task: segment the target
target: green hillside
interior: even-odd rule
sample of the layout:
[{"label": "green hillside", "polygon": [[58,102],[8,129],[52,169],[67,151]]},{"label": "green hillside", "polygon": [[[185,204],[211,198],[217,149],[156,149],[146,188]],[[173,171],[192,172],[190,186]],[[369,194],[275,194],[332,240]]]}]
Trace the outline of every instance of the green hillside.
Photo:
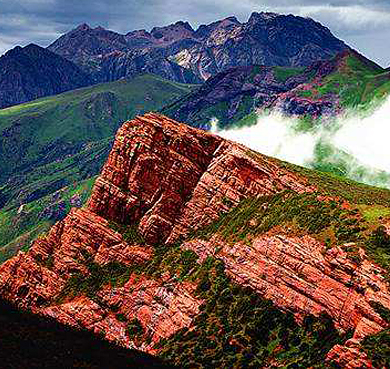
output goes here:
[{"label": "green hillside", "polygon": [[379,101],[388,95],[390,91],[390,72],[382,68],[356,52],[350,50],[336,56],[331,60],[319,62],[305,68],[252,66],[232,68],[209,79],[199,89],[164,107],[163,113],[173,118],[201,128],[209,126],[211,119],[216,118],[220,128],[228,129],[243,125],[252,123],[256,121],[255,111],[266,111],[277,108],[287,115],[298,116],[312,123],[313,117],[317,118],[330,113],[336,114],[346,109],[353,108],[364,109],[371,105],[373,101]]},{"label": "green hillside", "polygon": [[143,75],[130,80],[121,80],[72,91],[0,110],[0,246],[7,246],[0,255],[0,259],[12,254],[24,243],[62,217],[65,213],[51,214],[49,209],[62,200],[67,208],[71,205],[69,194],[75,191],[83,200],[91,186],[84,187],[80,182],[87,180],[98,174],[108,155],[114,134],[123,122],[145,112],[159,110],[164,105],[190,92],[196,86],[176,83],[153,75]]},{"label": "green hillside", "polygon": [[49,163],[68,155],[72,155],[79,151],[86,143],[100,140],[112,136],[116,131],[122,122],[138,114],[159,109],[165,104],[183,95],[191,90],[191,86],[176,83],[151,75],[143,75],[130,80],[121,80],[77,90],[19,105],[6,109],[0,110],[0,181],[8,179],[10,175],[23,173],[40,165]]},{"label": "green hillside", "polygon": [[[355,52],[351,52],[338,56],[327,62],[306,82],[299,85],[277,101],[281,105],[295,106],[302,107],[302,114],[291,114],[298,119],[293,128],[291,135],[298,135],[304,133],[312,134],[315,141],[315,148],[312,159],[306,164],[311,168],[379,186],[389,187],[390,181],[390,174],[375,168],[368,167],[360,162],[354,157],[334,146],[331,140],[332,134],[342,127],[343,121],[335,119],[342,113],[347,112],[349,117],[360,116],[369,116],[373,110],[381,104],[390,93],[390,72],[384,69]],[[257,114],[253,111],[237,121],[233,122],[233,127],[242,127],[256,124],[258,118],[262,114],[266,115],[276,106],[272,105],[260,110],[261,114]],[[283,81],[303,73],[307,76],[310,68],[302,72],[302,68],[288,68],[274,67],[276,77]],[[324,106],[328,107],[326,115],[308,113],[311,107],[317,107]]]},{"label": "green hillside", "polygon": [[56,220],[63,218],[70,210],[73,207],[78,207],[83,205],[89,197],[95,178],[93,177],[66,187],[33,201],[27,203],[19,207],[14,207],[0,210],[0,233],[1,237],[0,246],[0,263],[12,257],[19,249],[26,250],[29,248],[31,242],[38,236],[47,232]]},{"label": "green hillside", "polygon": [[336,57],[335,62],[335,66],[331,73],[316,79],[309,85],[302,85],[294,91],[296,96],[308,98],[314,101],[325,100],[336,102],[339,107],[346,108],[353,108],[355,107],[364,108],[371,104],[375,99],[380,99],[388,95],[390,91],[390,73],[369,60],[354,52],[352,52],[341,57]]}]

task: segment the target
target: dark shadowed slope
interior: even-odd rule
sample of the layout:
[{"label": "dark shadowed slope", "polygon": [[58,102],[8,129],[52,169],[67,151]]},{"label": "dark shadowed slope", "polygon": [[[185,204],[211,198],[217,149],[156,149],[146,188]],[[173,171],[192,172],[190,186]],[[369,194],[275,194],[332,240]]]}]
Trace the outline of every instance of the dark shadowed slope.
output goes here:
[{"label": "dark shadowed slope", "polygon": [[9,51],[0,58],[0,108],[2,108],[21,103],[45,96],[52,95],[93,84],[88,74],[68,60],[48,50],[33,44],[31,44],[23,48],[17,47]]},{"label": "dark shadowed slope", "polygon": [[126,368],[172,368],[160,360],[144,353],[122,348],[114,344],[110,344],[92,333],[85,330],[76,330],[65,326],[50,318],[37,316],[27,311],[20,311],[0,298],[0,367],[10,369],[24,369],[29,368],[40,369],[67,368],[104,369],[113,368],[117,369]]}]

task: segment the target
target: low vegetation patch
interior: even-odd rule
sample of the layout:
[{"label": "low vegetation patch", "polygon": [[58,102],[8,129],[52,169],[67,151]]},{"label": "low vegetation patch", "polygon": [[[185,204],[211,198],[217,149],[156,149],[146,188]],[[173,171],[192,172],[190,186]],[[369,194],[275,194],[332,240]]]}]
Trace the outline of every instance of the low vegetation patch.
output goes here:
[{"label": "low vegetation patch", "polygon": [[280,82],[285,82],[290,78],[295,76],[300,75],[305,71],[304,67],[297,68],[285,67],[281,67],[277,66],[279,67],[274,67],[274,72],[276,79]]},{"label": "low vegetation patch", "polygon": [[225,273],[223,263],[210,257],[193,272],[198,281],[198,295],[205,300],[201,314],[196,317],[190,329],[183,329],[168,339],[161,341],[158,347],[162,350],[162,357],[184,368],[223,367],[235,368],[252,367],[261,367],[265,362],[286,368],[299,368],[304,367],[323,368],[326,354],[333,345],[344,342],[348,335],[341,335],[334,327],[331,319],[325,315],[318,318],[309,315],[304,321],[302,325],[298,325],[291,313],[285,313],[276,308],[271,302],[262,298],[250,289],[242,287],[231,282]]},{"label": "low vegetation patch", "polygon": [[[365,351],[369,357],[372,361],[375,367],[381,368],[390,367],[390,329],[385,329],[378,333],[367,337],[363,340],[362,345]],[[375,302],[372,305],[376,311],[380,314],[382,318],[390,324],[390,310],[385,307],[379,303]]]},{"label": "low vegetation patch", "polygon": [[284,232],[294,235],[310,234],[328,247],[353,242],[357,247],[350,247],[345,249],[349,254],[352,261],[359,263],[360,259],[357,248],[362,247],[366,250],[369,257],[384,268],[390,271],[390,238],[377,220],[369,223],[357,207],[345,202],[342,198],[329,198],[325,200],[320,198],[318,193],[310,193],[298,194],[292,191],[284,191],[279,194],[245,199],[236,207],[229,212],[224,214],[215,222],[193,233],[190,237],[195,238],[208,239],[217,232],[227,243],[249,242],[251,236],[258,236],[278,227]]},{"label": "low vegetation patch", "polygon": [[83,273],[79,272],[74,273],[69,279],[59,296],[56,299],[56,303],[61,303],[66,299],[71,299],[77,296],[84,295],[90,298],[95,299],[98,291],[105,285],[109,284],[113,286],[121,286],[128,280],[132,272],[141,270],[141,265],[136,265],[132,267],[129,267],[123,264],[116,262],[112,262],[103,266],[100,265],[90,260],[85,263],[88,269],[88,275],[84,275]]},{"label": "low vegetation patch", "polygon": [[146,242],[138,230],[138,224],[124,225],[119,224],[114,222],[110,222],[110,227],[117,232],[121,233],[123,237],[123,238],[127,243],[132,244],[145,245]]}]

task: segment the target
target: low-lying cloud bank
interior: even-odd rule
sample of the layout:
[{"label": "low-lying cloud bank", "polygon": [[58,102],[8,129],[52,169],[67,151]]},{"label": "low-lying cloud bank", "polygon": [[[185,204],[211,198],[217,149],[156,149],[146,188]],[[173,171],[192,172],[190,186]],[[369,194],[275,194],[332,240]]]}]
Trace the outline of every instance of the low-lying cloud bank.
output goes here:
[{"label": "low-lying cloud bank", "polygon": [[[258,152],[300,165],[313,168],[318,168],[319,159],[322,165],[336,165],[343,167],[342,172],[348,177],[369,184],[390,188],[390,97],[380,107],[364,115],[353,112],[348,112],[331,122],[325,121],[307,132],[297,129],[300,124],[298,119],[287,117],[277,111],[267,115],[259,115],[255,125],[235,129],[223,130],[218,129],[216,120],[212,122],[212,131],[223,137],[243,144]],[[325,152],[321,151],[325,148]]]}]

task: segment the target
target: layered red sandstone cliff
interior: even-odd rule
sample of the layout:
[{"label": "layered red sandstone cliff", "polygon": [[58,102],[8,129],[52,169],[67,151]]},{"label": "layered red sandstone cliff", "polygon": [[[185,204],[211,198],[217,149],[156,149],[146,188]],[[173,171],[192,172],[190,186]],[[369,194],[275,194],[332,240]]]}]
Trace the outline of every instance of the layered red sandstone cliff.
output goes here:
[{"label": "layered red sandstone cliff", "polygon": [[[277,193],[288,188],[300,193],[314,190],[305,179],[279,165],[277,161],[260,155],[255,156],[245,147],[155,114],[148,114],[125,123],[118,132],[112,151],[96,183],[86,209],[75,209],[62,221],[56,224],[46,236],[37,240],[29,252],[19,254],[0,267],[0,294],[19,305],[56,318],[61,322],[90,329],[126,346],[154,352],[154,344],[184,327],[190,326],[202,303],[194,293],[195,285],[176,281],[171,275],[164,275],[160,280],[132,275],[123,287],[104,286],[97,294],[97,299],[81,296],[58,303],[58,297],[72,274],[79,271],[87,276],[86,255],[102,266],[114,260],[129,265],[140,263],[153,257],[153,244],[164,244],[168,246],[179,239],[185,239],[188,233],[210,223],[245,198]],[[227,244],[216,236],[207,241],[197,239],[184,242],[182,247],[194,250],[202,259],[211,254],[224,261],[228,275],[238,283],[249,286],[263,296],[270,299],[282,309],[294,312],[298,320],[308,313],[318,315],[323,312],[330,314],[339,328],[354,331],[354,337],[344,346],[336,346],[327,356],[347,368],[370,367],[370,363],[359,349],[359,341],[365,336],[383,329],[386,324],[370,305],[369,301],[378,301],[390,309],[390,292],[382,276],[383,271],[368,260],[361,249],[362,264],[354,265],[347,257],[342,247],[326,250],[325,246],[308,236],[299,238],[278,234],[267,234],[251,240],[250,244]],[[108,223],[136,224],[149,246],[128,244]],[[144,329],[143,337],[133,341],[126,334],[126,324],[117,318],[120,313],[128,320],[135,318],[140,320]]]}]

